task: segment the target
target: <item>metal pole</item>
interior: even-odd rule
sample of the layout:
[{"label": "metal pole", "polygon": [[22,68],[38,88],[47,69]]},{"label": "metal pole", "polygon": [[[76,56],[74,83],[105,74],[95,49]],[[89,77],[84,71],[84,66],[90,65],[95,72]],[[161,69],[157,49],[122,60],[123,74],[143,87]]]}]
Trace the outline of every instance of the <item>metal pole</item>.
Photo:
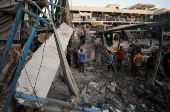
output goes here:
[{"label": "metal pole", "polygon": [[49,25],[49,23],[46,19],[42,18],[39,16],[30,11],[25,9],[26,8],[22,8],[22,11],[26,13],[35,18],[39,18],[39,20],[43,22],[48,25]]},{"label": "metal pole", "polygon": [[55,5],[57,2],[57,0],[55,0]]},{"label": "metal pole", "polygon": [[91,22],[92,20],[92,10],[91,12]]},{"label": "metal pole", "polygon": [[[47,24],[48,26],[49,24],[45,19],[40,17],[33,13],[27,10],[22,7],[20,7],[21,12],[20,12],[21,14],[19,15],[22,15],[22,11],[34,17],[35,19],[37,16],[36,27],[33,27],[33,28],[29,37],[26,44],[25,48],[19,61],[19,63],[17,67],[17,69],[14,76],[11,86],[10,91],[8,95],[8,97],[6,101],[5,108],[4,106],[3,112],[7,112],[9,106],[14,92],[16,85],[17,82],[22,68],[22,66],[25,60],[25,58],[31,45],[33,39],[37,29],[39,25],[40,20],[41,21]],[[14,24],[13,26],[15,26]]]},{"label": "metal pole", "polygon": [[76,106],[74,106],[66,102],[58,100],[47,98],[46,99],[42,98],[36,98],[35,96],[31,96],[26,94],[19,93],[15,93],[14,97],[16,98],[20,98],[36,102],[38,101],[38,102],[50,105],[52,105],[56,104],[62,107],[75,110],[89,112],[103,112],[101,110],[97,110],[89,108],[82,107]]},{"label": "metal pole", "polygon": [[162,49],[163,35],[163,27],[162,27],[160,28],[159,29],[159,47],[157,55],[156,64],[153,72],[152,81],[154,81],[156,77],[157,72],[160,62],[161,55]]},{"label": "metal pole", "polygon": [[27,54],[32,42],[34,38],[34,36],[36,32],[37,28],[39,25],[40,19],[38,18],[36,22],[36,27],[33,27],[33,28],[29,37],[25,46],[25,48],[19,61],[19,63],[17,67],[17,69],[14,76],[11,86],[8,96],[7,100],[6,101],[5,108],[4,106],[3,112],[7,112],[8,110],[8,108],[10,104],[14,91],[19,77],[21,70],[25,60],[25,58]]},{"label": "metal pole", "polygon": [[0,76],[2,71],[2,70],[4,66],[4,64],[8,54],[10,48],[14,37],[19,23],[22,15],[22,9],[24,6],[25,5],[21,3],[16,16],[15,20],[13,25],[9,36],[7,42],[5,46],[5,48],[2,55],[0,67]]},{"label": "metal pole", "polygon": [[[55,6],[51,5],[52,14],[54,14],[54,7]],[[50,1],[53,5],[53,0],[51,0]]]}]

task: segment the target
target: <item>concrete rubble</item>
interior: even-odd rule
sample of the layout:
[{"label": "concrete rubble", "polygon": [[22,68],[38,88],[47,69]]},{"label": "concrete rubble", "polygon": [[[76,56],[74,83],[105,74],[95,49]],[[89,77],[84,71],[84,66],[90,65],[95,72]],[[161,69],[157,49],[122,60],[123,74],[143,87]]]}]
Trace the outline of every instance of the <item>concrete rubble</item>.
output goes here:
[{"label": "concrete rubble", "polygon": [[[70,66],[71,72],[81,93],[79,93],[83,96],[83,100],[86,105],[82,105],[86,107],[91,107],[91,109],[102,109],[103,112],[153,112],[151,111],[160,112],[165,112],[170,109],[170,83],[163,80],[155,80],[156,85],[150,85],[143,79],[146,71],[144,67],[146,63],[148,56],[145,56],[143,60],[144,60],[140,70],[140,74],[138,77],[139,80],[132,79],[131,74],[131,65],[130,61],[129,56],[126,51],[128,45],[126,41],[119,44],[124,47],[125,53],[125,58],[123,61],[122,70],[116,74],[113,75],[113,72],[107,73],[108,50],[112,51],[114,56],[117,49],[118,43],[115,42],[114,45],[109,48],[105,47],[101,45],[101,39],[97,38],[91,37],[92,39],[87,42],[83,45],[81,47],[86,55],[85,68],[85,73],[80,73],[73,63],[73,58],[72,61],[72,66]],[[38,96],[42,98],[46,98],[46,97],[64,101],[69,103],[69,100],[72,100],[71,104],[79,106],[79,102],[75,97],[70,95],[69,90],[66,84],[66,80],[64,76],[60,65],[60,61],[57,50],[56,46],[55,41],[52,34],[46,42],[45,55],[40,74],[35,90]],[[16,92],[20,92],[28,94],[33,96],[33,91],[29,83],[31,82],[35,86],[36,78],[41,62],[40,56],[42,56],[44,43],[35,53],[32,49],[30,49],[26,58],[22,72],[17,85]],[[21,55],[22,50],[19,45],[13,45],[11,49],[0,78],[0,87],[3,87],[0,92],[0,108],[4,105],[11,82],[16,69],[19,58]],[[61,35],[61,41],[64,52],[67,46],[73,30],[64,23],[58,30],[59,38]],[[45,112],[53,111],[64,112],[73,110],[68,109],[55,106],[43,105]],[[16,101],[11,103],[9,111],[14,110],[14,105],[18,104],[20,108],[22,105],[21,104],[25,104],[34,105],[28,101],[21,99],[19,99],[19,105]],[[29,82],[25,68],[29,71],[30,82]],[[1,55],[4,48],[4,46],[0,46],[0,53]],[[116,61],[114,57],[114,68],[116,68]],[[39,34],[38,39],[42,36],[43,38],[45,33],[40,35]],[[26,110],[34,111],[29,108]],[[43,42],[46,40],[42,40]]]},{"label": "concrete rubble", "polygon": [[[42,44],[42,46],[36,51],[32,57],[32,58],[25,66],[21,72],[21,75],[19,79],[18,80],[17,92],[23,92],[26,94],[34,95],[30,82],[31,82],[32,86],[36,88],[35,89],[37,96],[42,98],[46,98],[46,97],[56,74],[58,68],[60,64],[60,61],[56,45],[54,37],[54,35],[53,35],[45,42],[47,43]],[[59,35],[63,50],[65,51],[69,40],[73,30],[71,30],[73,29],[66,24],[64,22],[57,30],[58,35]],[[41,63],[41,59],[42,60],[40,57],[43,55],[44,56],[43,58],[43,63]],[[39,72],[39,68],[41,67],[41,69],[40,73]],[[37,74],[40,74],[37,79]],[[27,75],[27,74],[29,74],[29,80]],[[25,70],[26,67],[27,73]],[[67,33],[63,33],[66,32],[67,30]],[[61,40],[62,38],[62,42]]]},{"label": "concrete rubble", "polygon": [[[22,50],[19,44],[12,44],[12,45],[9,52],[8,56],[6,60],[5,65],[2,71],[0,79],[0,111],[4,105],[8,94],[7,94],[9,91],[11,84],[11,83],[13,79],[16,68],[18,64],[18,61],[21,55]],[[28,55],[27,55],[25,63],[30,60],[33,54],[33,49],[31,49],[28,51]],[[11,102],[9,109],[9,111],[13,112],[12,111],[14,110],[14,102]],[[0,51],[0,55],[2,55],[4,47],[4,44],[3,46],[1,45]]]},{"label": "concrete rubble", "polygon": [[[86,44],[80,47],[83,48],[87,54],[87,59],[85,62],[85,73],[79,73],[78,69],[77,69],[73,63],[70,68],[72,73],[80,91],[83,96],[86,92],[84,99],[85,103],[91,103],[92,107],[90,108],[99,108],[103,110],[103,112],[124,112],[122,111],[129,112],[148,112],[152,111],[159,112],[162,110],[166,112],[167,108],[169,109],[170,96],[169,91],[170,93],[170,85],[168,82],[155,80],[157,86],[149,85],[142,79],[142,77],[145,71],[142,69],[140,70],[141,76],[137,76],[142,80],[133,80],[131,77],[131,72],[130,63],[127,58],[123,63],[122,67],[122,71],[117,73],[116,75],[113,75],[113,72],[107,73],[107,50],[101,46],[99,51],[100,55],[97,55],[97,58],[95,58],[95,44],[90,44],[89,46],[85,43]],[[69,92],[68,88],[65,82],[65,78],[63,75],[61,67],[55,71],[57,75],[54,78],[48,92],[47,97],[64,101],[67,101],[71,96]],[[2,76],[0,80],[0,83],[7,83],[11,82],[12,77],[17,65],[18,60],[20,55],[20,50],[13,47],[10,51],[12,55],[8,58],[2,73]],[[0,98],[1,104],[4,104],[7,94],[8,90],[0,93]],[[32,61],[34,54],[30,49],[25,65],[31,59]],[[59,111],[68,111],[68,109],[57,107]],[[51,110],[49,106],[44,106],[44,110],[48,111]],[[88,43],[93,43],[95,40],[92,40]],[[116,63],[116,60],[113,61]],[[96,45],[99,46],[101,45]],[[99,61],[96,60],[101,60]]]}]

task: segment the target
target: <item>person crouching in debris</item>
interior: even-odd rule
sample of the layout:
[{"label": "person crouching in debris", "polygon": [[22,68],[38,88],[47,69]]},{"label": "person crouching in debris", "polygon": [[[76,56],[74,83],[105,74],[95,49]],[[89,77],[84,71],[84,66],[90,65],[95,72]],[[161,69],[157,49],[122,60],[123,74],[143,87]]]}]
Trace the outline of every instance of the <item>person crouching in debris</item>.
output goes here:
[{"label": "person crouching in debris", "polygon": [[[79,68],[79,72],[83,71],[81,72],[84,73],[84,63],[85,57],[86,59],[84,52],[83,54],[83,49],[81,49],[79,55],[78,53],[78,58]],[[82,69],[82,70],[81,71],[81,69]]]},{"label": "person crouching in debris", "polygon": [[111,69],[112,69],[115,74],[116,74],[116,72],[113,67],[112,65],[113,63],[113,56],[111,52],[111,51],[108,52],[109,54],[108,67],[108,74],[111,67]]},{"label": "person crouching in debris", "polygon": [[143,57],[140,52],[140,51],[139,47],[136,51],[136,55],[134,56],[133,63],[135,66],[133,70],[133,78],[136,79],[137,79],[137,73],[139,73],[139,68],[143,59]]},{"label": "person crouching in debris", "polygon": [[123,48],[124,47],[120,46],[120,50],[118,50],[116,54],[117,68],[117,72],[121,71],[121,67],[123,58]]},{"label": "person crouching in debris", "polygon": [[153,52],[151,57],[148,58],[146,64],[146,74],[145,72],[146,77],[145,79],[147,82],[147,80],[152,78],[152,74],[154,69],[156,58],[156,54],[157,53]]}]

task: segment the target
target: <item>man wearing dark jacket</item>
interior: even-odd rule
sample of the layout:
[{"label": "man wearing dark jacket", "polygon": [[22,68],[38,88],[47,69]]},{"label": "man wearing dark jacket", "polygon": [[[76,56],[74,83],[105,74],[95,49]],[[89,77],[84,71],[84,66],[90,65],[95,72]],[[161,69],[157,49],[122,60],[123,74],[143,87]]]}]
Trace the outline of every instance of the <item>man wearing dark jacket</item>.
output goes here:
[{"label": "man wearing dark jacket", "polygon": [[78,57],[78,53],[77,49],[74,49],[73,55],[74,57],[74,63],[76,66],[77,69],[78,67],[78,62],[77,64]]},{"label": "man wearing dark jacket", "polygon": [[154,51],[152,54],[152,56],[147,59],[146,68],[146,80],[147,80],[152,78],[152,74],[155,66],[156,54]]},{"label": "man wearing dark jacket", "polygon": [[164,67],[163,65],[164,69],[164,70],[167,76],[170,78],[170,52],[166,54],[164,60]]}]

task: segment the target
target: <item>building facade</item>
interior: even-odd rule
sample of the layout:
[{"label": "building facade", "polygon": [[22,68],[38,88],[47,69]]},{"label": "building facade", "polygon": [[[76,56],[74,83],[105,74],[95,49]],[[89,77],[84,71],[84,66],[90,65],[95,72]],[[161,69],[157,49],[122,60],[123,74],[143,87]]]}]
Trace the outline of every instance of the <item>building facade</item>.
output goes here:
[{"label": "building facade", "polygon": [[102,29],[106,29],[110,27],[114,27],[122,25],[126,25],[143,23],[147,23],[152,22],[149,20],[153,19],[154,11],[156,10],[150,9],[155,7],[155,5],[153,4],[146,4],[140,3],[130,7],[122,9],[120,9],[120,5],[112,4],[110,4],[105,7],[95,7],[77,6],[72,6],[70,7],[72,15],[73,20],[72,20],[74,28],[81,27],[90,28],[92,29],[97,27],[101,27]]}]

